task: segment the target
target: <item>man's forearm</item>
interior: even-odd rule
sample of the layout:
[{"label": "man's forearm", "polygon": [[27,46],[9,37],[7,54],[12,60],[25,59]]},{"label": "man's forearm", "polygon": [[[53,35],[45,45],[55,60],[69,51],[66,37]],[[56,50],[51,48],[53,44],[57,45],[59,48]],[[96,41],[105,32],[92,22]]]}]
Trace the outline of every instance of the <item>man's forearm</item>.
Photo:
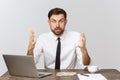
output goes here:
[{"label": "man's forearm", "polygon": [[85,65],[89,65],[90,63],[90,57],[89,56],[86,48],[82,48],[81,50],[82,54],[82,58],[84,66]]}]

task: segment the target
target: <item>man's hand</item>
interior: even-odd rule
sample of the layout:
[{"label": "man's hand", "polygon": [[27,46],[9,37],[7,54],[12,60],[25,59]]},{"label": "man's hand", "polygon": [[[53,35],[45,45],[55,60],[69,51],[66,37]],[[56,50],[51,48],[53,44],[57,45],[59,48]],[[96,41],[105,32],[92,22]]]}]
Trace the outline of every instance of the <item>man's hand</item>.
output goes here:
[{"label": "man's hand", "polygon": [[80,37],[80,43],[79,47],[82,53],[82,58],[84,66],[85,65],[89,65],[90,63],[90,58],[87,51],[86,44],[86,38],[84,33],[82,33]]},{"label": "man's hand", "polygon": [[27,55],[32,55],[33,57],[33,50],[35,46],[34,33],[32,30],[30,33],[30,36],[29,43]]}]

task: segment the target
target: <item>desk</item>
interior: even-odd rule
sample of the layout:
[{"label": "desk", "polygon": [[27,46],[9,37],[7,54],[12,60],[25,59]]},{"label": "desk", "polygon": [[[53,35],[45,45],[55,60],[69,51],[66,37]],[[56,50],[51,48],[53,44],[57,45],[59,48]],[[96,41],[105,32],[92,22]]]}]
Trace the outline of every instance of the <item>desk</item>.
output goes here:
[{"label": "desk", "polygon": [[[7,72],[3,75],[0,77],[0,80],[79,80],[77,76],[75,74],[75,76],[61,77],[55,76],[56,72],[62,71],[60,72],[65,71],[71,71],[79,73],[90,73],[86,70],[72,69],[70,70],[42,70],[40,71],[51,72],[53,75],[42,78],[32,78],[24,77],[10,76],[8,72]],[[100,73],[104,75],[107,79],[108,80],[120,80],[120,72],[115,69],[102,69],[96,73]]]}]

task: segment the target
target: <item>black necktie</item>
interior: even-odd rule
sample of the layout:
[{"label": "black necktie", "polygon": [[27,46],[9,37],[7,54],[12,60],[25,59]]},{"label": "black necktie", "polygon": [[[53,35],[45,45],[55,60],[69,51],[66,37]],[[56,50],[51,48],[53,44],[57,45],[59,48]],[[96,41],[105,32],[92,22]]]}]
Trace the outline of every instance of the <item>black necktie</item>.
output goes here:
[{"label": "black necktie", "polygon": [[61,46],[60,38],[57,39],[58,41],[56,53],[56,58],[55,65],[55,69],[60,69],[60,58]]}]

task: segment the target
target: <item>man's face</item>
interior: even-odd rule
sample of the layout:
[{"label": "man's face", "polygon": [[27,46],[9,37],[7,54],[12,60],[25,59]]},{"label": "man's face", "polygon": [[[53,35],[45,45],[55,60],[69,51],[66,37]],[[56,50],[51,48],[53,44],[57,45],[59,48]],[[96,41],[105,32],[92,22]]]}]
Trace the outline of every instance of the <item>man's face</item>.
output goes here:
[{"label": "man's face", "polygon": [[52,31],[55,35],[60,36],[64,31],[67,21],[64,16],[63,14],[59,14],[57,15],[52,15],[48,21],[49,24]]}]

